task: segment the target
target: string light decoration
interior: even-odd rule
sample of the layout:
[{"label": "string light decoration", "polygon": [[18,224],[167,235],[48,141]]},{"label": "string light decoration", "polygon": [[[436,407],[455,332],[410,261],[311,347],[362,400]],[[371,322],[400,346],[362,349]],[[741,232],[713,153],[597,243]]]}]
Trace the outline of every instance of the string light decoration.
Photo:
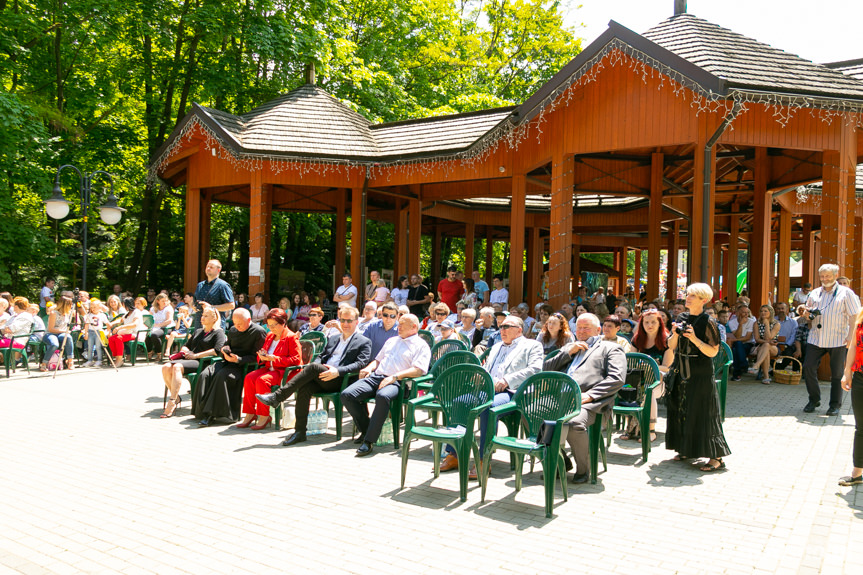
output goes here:
[{"label": "string light decoration", "polygon": [[[194,116],[186,123],[163,152],[151,165],[149,176],[154,180],[166,168],[175,152],[196,134],[203,136],[205,148],[219,158],[229,161],[234,168],[252,171],[263,170],[266,164],[277,175],[287,171],[296,173],[301,178],[309,173],[324,176],[330,173],[349,176],[353,170],[361,169],[372,178],[385,177],[388,182],[395,174],[431,176],[436,173],[448,179],[458,167],[476,170],[500,149],[515,151],[532,135],[541,144],[545,133],[543,127],[550,114],[560,108],[569,106],[579,89],[599,80],[603,71],[616,67],[626,67],[646,84],[652,79],[658,79],[657,90],[668,89],[676,97],[688,102],[696,117],[704,113],[728,114],[736,102],[740,105],[740,114],[744,113],[753,105],[762,106],[783,128],[799,114],[807,112],[829,125],[842,118],[848,124],[863,128],[863,101],[760,92],[735,88],[725,95],[716,93],[669,66],[617,38],[613,38],[531,110],[526,113],[530,121],[513,123],[508,117],[464,151],[414,159],[383,159],[379,161],[293,157],[289,155],[249,153],[236,151],[208,126]],[[734,130],[733,122],[728,129]]]}]

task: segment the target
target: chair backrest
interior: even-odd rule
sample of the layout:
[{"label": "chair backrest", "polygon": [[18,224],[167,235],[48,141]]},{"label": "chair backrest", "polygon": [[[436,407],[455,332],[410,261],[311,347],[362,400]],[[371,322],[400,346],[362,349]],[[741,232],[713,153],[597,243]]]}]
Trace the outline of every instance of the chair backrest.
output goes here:
[{"label": "chair backrest", "polygon": [[546,361],[554,357],[560,353],[560,349],[556,349],[551,351],[545,356],[544,361]]},{"label": "chair backrest", "polygon": [[461,350],[457,350],[448,352],[442,356],[434,363],[429,371],[433,378],[437,377],[446,370],[456,365],[463,365],[467,364],[474,365],[481,365],[476,355],[469,351]]},{"label": "chair backrest", "polygon": [[314,360],[316,353],[316,347],[315,342],[309,339],[301,339],[300,342],[302,363],[305,365],[310,363]]},{"label": "chair backrest", "polygon": [[322,332],[313,331],[309,331],[301,336],[300,341],[313,341],[315,348],[315,353],[320,354],[326,346],[327,340],[326,335]]},{"label": "chair backrest", "polygon": [[521,384],[513,399],[522,415],[522,419],[529,438],[536,438],[540,427],[545,420],[556,420],[566,415],[580,411],[581,405],[581,393],[578,385],[569,375],[558,372],[541,372],[531,376]]},{"label": "chair backrest", "polygon": [[432,389],[432,393],[439,404],[444,414],[448,426],[466,425],[470,411],[476,407],[493,399],[494,395],[494,385],[490,375],[481,366],[466,364],[452,366],[435,378]]},{"label": "chair backrest", "polygon": [[428,330],[420,329],[418,332],[418,334],[429,346],[431,349],[435,344],[434,335]]},{"label": "chair backrest", "polygon": [[656,361],[648,355],[634,352],[626,354],[627,366],[627,383],[633,384],[633,373],[640,376],[638,381],[632,386],[637,388],[637,400],[639,404],[643,403],[645,390],[649,386],[656,382],[661,380],[661,373],[658,365]]},{"label": "chair backrest", "polygon": [[471,343],[471,342],[469,338],[463,333],[465,332],[459,332],[458,335],[460,340],[467,345],[469,350]]},{"label": "chair backrest", "polygon": [[431,366],[444,355],[452,351],[462,350],[466,350],[466,345],[461,340],[455,339],[448,340],[443,340],[434,344],[431,350]]},{"label": "chair backrest", "polygon": [[154,316],[150,314],[144,314],[143,317],[143,322],[146,328],[151,330],[155,322],[154,321]]},{"label": "chair backrest", "polygon": [[732,357],[730,348],[725,342],[720,342],[719,350],[717,354],[712,358],[715,378],[720,378],[726,365],[731,363]]}]

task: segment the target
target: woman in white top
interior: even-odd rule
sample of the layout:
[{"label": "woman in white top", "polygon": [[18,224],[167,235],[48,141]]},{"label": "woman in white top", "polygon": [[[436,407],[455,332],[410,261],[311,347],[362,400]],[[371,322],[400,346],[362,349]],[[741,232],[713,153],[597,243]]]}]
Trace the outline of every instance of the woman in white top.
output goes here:
[{"label": "woman in white top", "polygon": [[401,275],[396,282],[396,287],[391,291],[390,295],[397,306],[406,305],[409,290],[408,285],[408,275]]},{"label": "woman in white top", "polygon": [[143,312],[147,305],[146,299],[141,297],[134,300],[131,297],[124,300],[124,307],[130,310],[123,316],[122,323],[112,329],[112,334],[108,339],[115,367],[121,367],[123,364],[124,343],[132,340],[136,337],[137,332],[144,329],[143,316]]},{"label": "woman in white top", "polygon": [[45,344],[45,355],[39,371],[47,371],[47,362],[62,344],[64,348],[60,355],[65,355],[67,368],[74,369],[73,341],[71,335],[69,335],[72,312],[72,299],[67,296],[59,297],[56,306],[50,308],[47,328],[43,340]]},{"label": "woman in white top", "polygon": [[263,293],[257,292],[254,297],[254,305],[251,306],[249,310],[251,314],[252,321],[262,324],[266,323],[266,317],[269,311],[269,307],[263,302]]},{"label": "woman in white top", "polygon": [[29,337],[20,337],[20,339],[13,339],[20,336],[29,336],[34,322],[33,316],[28,310],[30,304],[27,299],[19,296],[14,298],[12,307],[16,314],[9,319],[2,330],[2,337],[0,337],[0,348],[12,347],[16,349],[21,349],[25,347],[28,342]]},{"label": "woman in white top", "polygon": [[161,357],[163,350],[162,342],[171,329],[174,323],[174,310],[166,294],[160,293],[156,297],[150,310],[154,323],[149,334],[146,339],[148,354],[152,360],[154,356]]}]

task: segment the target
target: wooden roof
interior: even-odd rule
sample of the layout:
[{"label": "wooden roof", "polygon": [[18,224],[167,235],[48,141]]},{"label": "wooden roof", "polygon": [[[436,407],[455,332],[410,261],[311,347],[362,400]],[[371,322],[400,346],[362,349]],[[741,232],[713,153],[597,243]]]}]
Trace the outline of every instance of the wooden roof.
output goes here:
[{"label": "wooden roof", "polygon": [[863,58],[859,59],[823,64],[827,67],[841,72],[857,79],[863,81]]}]

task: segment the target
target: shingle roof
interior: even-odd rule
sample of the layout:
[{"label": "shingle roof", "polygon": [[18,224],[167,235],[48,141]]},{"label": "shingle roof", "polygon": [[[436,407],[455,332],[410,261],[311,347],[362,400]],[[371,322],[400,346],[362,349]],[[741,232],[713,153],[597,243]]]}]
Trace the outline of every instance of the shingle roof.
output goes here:
[{"label": "shingle roof", "polygon": [[863,81],[863,59],[857,59],[855,60],[850,60],[823,64],[825,66],[857,79]]},{"label": "shingle roof", "polygon": [[680,14],[668,18],[642,35],[653,42],[727,82],[728,87],[771,92],[777,92],[863,99],[863,83],[827,67],[757,41],[689,14]]}]

